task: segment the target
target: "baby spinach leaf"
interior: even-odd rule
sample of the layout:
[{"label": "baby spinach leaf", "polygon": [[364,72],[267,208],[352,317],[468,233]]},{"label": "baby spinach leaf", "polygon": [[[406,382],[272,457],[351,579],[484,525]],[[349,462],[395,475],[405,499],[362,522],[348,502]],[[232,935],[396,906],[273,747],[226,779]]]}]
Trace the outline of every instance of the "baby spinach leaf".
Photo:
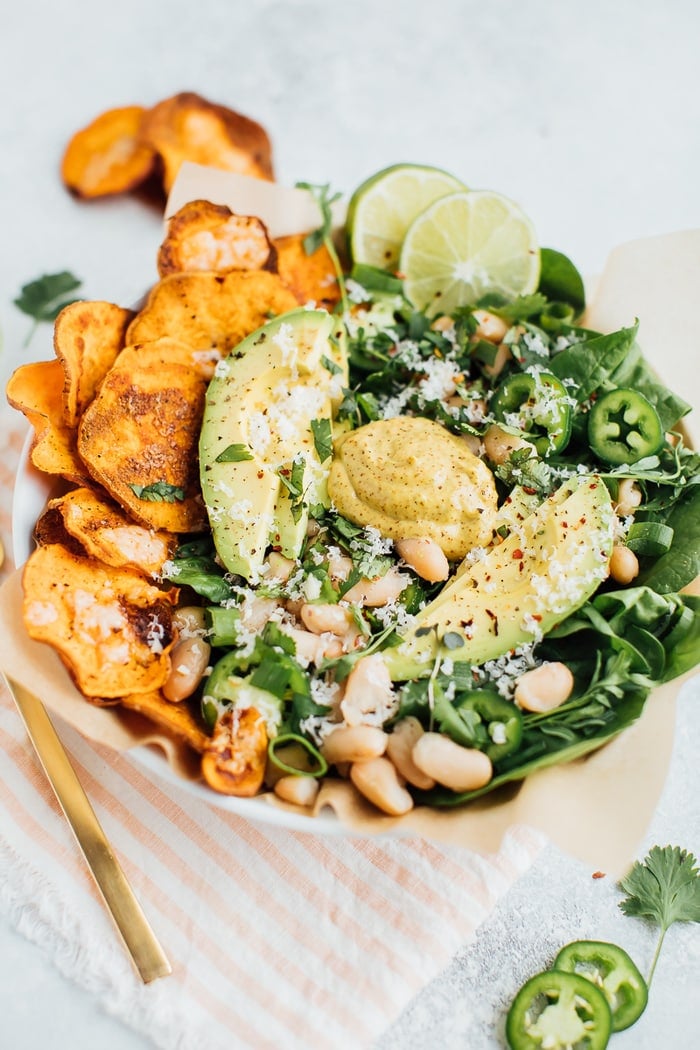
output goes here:
[{"label": "baby spinach leaf", "polygon": [[661,594],[666,594],[679,591],[697,577],[700,573],[700,485],[692,485],[683,497],[677,501],[666,518],[664,522],[674,530],[672,543],[670,549],[650,566],[643,569],[637,579],[638,583],[646,586]]},{"label": "baby spinach leaf", "polygon": [[586,401],[605,381],[610,378],[635,343],[638,326],[636,322],[633,326],[605,335],[596,334],[561,351],[552,358],[549,366],[551,371],[562,381],[572,381],[575,387],[574,393],[579,401]]},{"label": "baby spinach leaf", "polygon": [[538,291],[551,300],[567,302],[573,306],[577,314],[582,313],[585,307],[585,289],[583,280],[578,270],[568,257],[559,251],[543,247],[540,251],[541,268]]}]

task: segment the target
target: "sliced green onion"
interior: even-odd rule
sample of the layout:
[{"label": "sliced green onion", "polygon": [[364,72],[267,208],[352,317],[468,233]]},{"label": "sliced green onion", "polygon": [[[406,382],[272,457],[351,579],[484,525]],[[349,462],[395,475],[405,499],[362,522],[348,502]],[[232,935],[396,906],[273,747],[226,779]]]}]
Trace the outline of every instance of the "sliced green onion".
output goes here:
[{"label": "sliced green onion", "polygon": [[557,332],[564,325],[569,325],[573,324],[575,317],[575,312],[573,306],[564,302],[551,302],[542,312],[540,318],[540,323],[542,328],[549,332]]},{"label": "sliced green onion", "polygon": [[667,552],[670,548],[673,540],[674,532],[673,528],[665,524],[654,522],[635,522],[630,528],[627,538],[627,546],[634,552],[645,557],[658,557]]},{"label": "sliced green onion", "polygon": [[205,608],[205,623],[207,627],[207,640],[213,647],[231,647],[237,645],[240,625],[240,610],[236,607],[227,607],[211,606]]},{"label": "sliced green onion", "polygon": [[[268,747],[268,756],[272,764],[289,775],[306,776],[317,778],[323,777],[328,772],[328,764],[319,751],[305,737],[292,733],[284,733],[270,740]],[[315,768],[307,770],[287,764],[277,755],[276,750],[291,743],[299,745],[314,763]]]},{"label": "sliced green onion", "polygon": [[378,291],[393,294],[401,294],[403,286],[401,279],[387,272],[368,264],[356,263],[353,267],[350,277],[368,291]]}]

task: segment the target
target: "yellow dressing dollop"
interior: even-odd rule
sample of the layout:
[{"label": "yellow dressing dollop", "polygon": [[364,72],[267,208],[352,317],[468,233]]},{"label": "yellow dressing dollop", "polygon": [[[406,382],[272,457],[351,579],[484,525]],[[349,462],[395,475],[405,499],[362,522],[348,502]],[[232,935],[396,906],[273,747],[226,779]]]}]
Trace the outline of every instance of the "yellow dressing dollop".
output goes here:
[{"label": "yellow dressing dollop", "polygon": [[337,438],[328,481],[329,495],[339,513],[356,524],[375,527],[384,536],[395,539],[431,537],[451,560],[460,560],[474,547],[488,545],[492,539],[497,497],[493,475],[486,465],[468,450],[465,442],[436,422],[424,418],[403,416],[372,422]]}]

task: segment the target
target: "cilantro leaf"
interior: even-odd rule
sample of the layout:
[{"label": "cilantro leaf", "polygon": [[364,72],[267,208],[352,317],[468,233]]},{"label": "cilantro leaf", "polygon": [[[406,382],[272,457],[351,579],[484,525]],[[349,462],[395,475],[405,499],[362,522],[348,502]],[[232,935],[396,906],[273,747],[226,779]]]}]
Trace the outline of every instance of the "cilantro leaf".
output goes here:
[{"label": "cilantro leaf", "polygon": [[53,323],[62,309],[77,299],[69,294],[75,292],[83,282],[67,270],[57,273],[44,275],[22,286],[19,296],[13,300],[14,305],[21,311],[34,319],[34,323],[23,345],[27,346],[38,324],[42,322]]},{"label": "cilantro leaf", "polygon": [[332,455],[333,445],[331,431],[331,424],[330,419],[326,418],[310,420],[311,431],[312,430],[315,448],[320,462],[323,463]]},{"label": "cilantro leaf", "polygon": [[303,241],[303,247],[306,254],[310,255],[324,245],[332,261],[340,293],[344,316],[349,310],[343,270],[335,246],[333,236],[333,220],[332,205],[342,197],[340,192],[331,193],[330,184],[314,184],[309,182],[301,181],[296,183],[296,188],[308,191],[316,202],[321,214],[321,224],[319,228],[307,234]]},{"label": "cilantro leaf", "polygon": [[222,463],[238,462],[252,460],[254,458],[247,445],[240,443],[235,443],[228,446],[216,457],[215,462]]},{"label": "cilantro leaf", "polygon": [[700,922],[700,873],[695,856],[691,853],[678,847],[665,847],[653,846],[643,863],[635,862],[631,870],[619,883],[621,889],[629,895],[619,905],[624,914],[647,918],[658,924],[661,932],[647,983],[650,984],[666,932],[674,922]]},{"label": "cilantro leaf", "polygon": [[166,502],[171,503],[184,501],[185,497],[185,491],[181,487],[175,486],[163,481],[159,481],[146,486],[131,484],[130,487],[134,493],[139,499],[152,502]]}]

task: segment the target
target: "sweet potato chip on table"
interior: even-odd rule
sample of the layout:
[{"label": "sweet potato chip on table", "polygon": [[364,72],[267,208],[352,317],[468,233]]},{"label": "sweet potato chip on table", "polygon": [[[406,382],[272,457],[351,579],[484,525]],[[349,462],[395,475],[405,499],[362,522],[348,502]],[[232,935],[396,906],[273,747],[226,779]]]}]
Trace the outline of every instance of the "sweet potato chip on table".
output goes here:
[{"label": "sweet potato chip on table", "polygon": [[83,415],[78,432],[78,449],[91,474],[140,525],[173,533],[201,532],[207,525],[207,517],[200,493],[196,450],[201,422],[209,365],[198,363],[190,348],[173,340],[161,339],[151,344],[126,347],[103,382],[96,397]]},{"label": "sweet potato chip on table", "polygon": [[65,185],[78,196],[87,199],[126,192],[141,184],[153,171],[157,157],[154,149],[139,137],[144,107],[133,105],[109,110],[101,114],[72,137],[62,158],[61,173]]},{"label": "sweet potato chip on table", "polygon": [[39,470],[50,475],[59,476],[79,484],[89,481],[89,473],[78,455],[76,445],[77,431],[65,424],[63,396],[64,372],[60,361],[54,360],[32,363],[20,366],[12,375],[7,386],[7,397],[10,404],[24,414],[34,429],[35,433],[30,455],[31,462]]},{"label": "sweet potato chip on table", "polygon": [[36,549],[27,562],[23,573],[25,625],[31,638],[47,642],[56,648],[82,693],[89,698],[116,698],[132,693],[152,691],[164,683],[170,671],[169,649],[172,644],[171,608],[177,601],[178,591],[174,588],[163,590],[147,582],[140,573],[101,565],[97,560],[75,555],[58,544]]},{"label": "sweet potato chip on table", "polygon": [[99,385],[114,363],[119,352],[125,345],[124,339],[127,326],[134,316],[133,312],[108,302],[94,301],[77,301],[63,309],[56,320],[54,331],[54,351],[63,368],[64,374],[63,402],[65,424],[70,427],[76,427],[83,412],[94,396]]},{"label": "sweet potato chip on table", "polygon": [[159,276],[164,277],[171,273],[200,271],[221,272],[232,270],[267,270],[277,272],[277,253],[270,240],[264,223],[256,217],[234,214],[228,207],[205,201],[193,201],[181,208],[168,222],[167,235],[160,248],[157,261]]}]

